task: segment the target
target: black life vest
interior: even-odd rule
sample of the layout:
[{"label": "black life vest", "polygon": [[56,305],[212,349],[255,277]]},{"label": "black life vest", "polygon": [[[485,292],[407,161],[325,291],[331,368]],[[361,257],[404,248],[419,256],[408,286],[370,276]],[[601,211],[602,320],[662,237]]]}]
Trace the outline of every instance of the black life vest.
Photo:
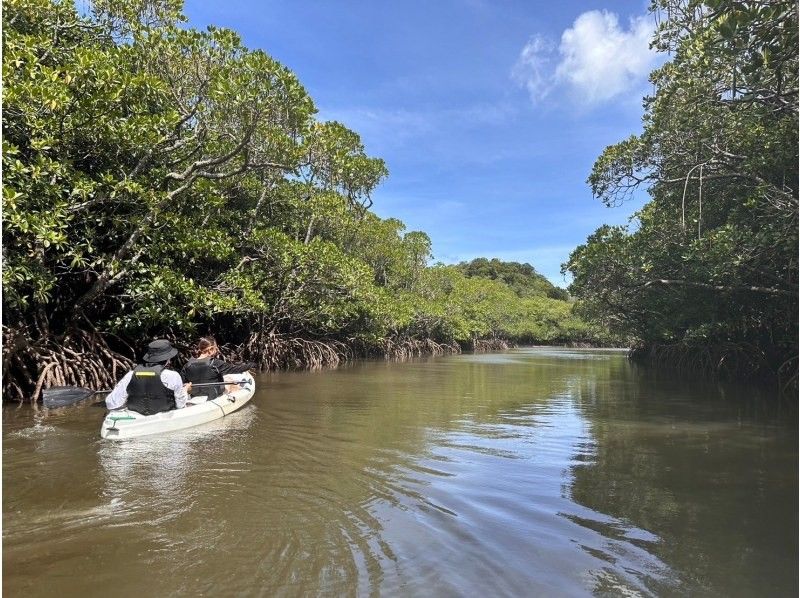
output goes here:
[{"label": "black life vest", "polygon": [[175,400],[173,391],[165,387],[160,377],[161,373],[164,369],[163,365],[150,366],[140,365],[133,370],[133,375],[127,387],[127,408],[142,414],[147,415],[168,411],[176,408]]},{"label": "black life vest", "polygon": [[[223,382],[223,376],[219,371],[211,362],[210,358],[199,359],[195,358],[190,358],[185,365],[182,371],[182,376],[185,382],[191,382],[194,384],[217,382]],[[218,386],[206,387],[195,389],[193,388],[190,394],[193,396],[198,396],[203,395],[208,396],[209,400],[213,399],[220,395],[224,394],[224,383]]]}]

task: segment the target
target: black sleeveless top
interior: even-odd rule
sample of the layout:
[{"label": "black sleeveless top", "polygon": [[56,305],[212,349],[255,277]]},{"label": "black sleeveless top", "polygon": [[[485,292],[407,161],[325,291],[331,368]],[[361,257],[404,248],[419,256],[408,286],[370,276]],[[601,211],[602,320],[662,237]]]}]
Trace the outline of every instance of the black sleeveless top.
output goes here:
[{"label": "black sleeveless top", "polygon": [[[223,382],[223,375],[213,362],[214,360],[210,358],[199,359],[197,358],[190,358],[182,370],[181,374],[184,381],[196,384],[216,382]],[[216,398],[224,393],[224,384],[216,386],[192,389],[190,393],[193,396],[205,395],[210,400]]]}]

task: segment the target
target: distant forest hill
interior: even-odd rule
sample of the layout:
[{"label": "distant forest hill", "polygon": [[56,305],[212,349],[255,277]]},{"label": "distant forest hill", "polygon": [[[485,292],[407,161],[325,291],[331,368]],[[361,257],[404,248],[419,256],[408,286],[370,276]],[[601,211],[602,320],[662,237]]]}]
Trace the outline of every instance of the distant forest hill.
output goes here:
[{"label": "distant forest hill", "polygon": [[476,277],[502,281],[510,287],[520,298],[537,297],[546,297],[559,300],[567,301],[570,297],[566,290],[554,285],[545,277],[536,271],[534,267],[527,263],[505,262],[498,259],[477,258],[469,262],[460,262],[456,267],[467,277],[471,278]]}]

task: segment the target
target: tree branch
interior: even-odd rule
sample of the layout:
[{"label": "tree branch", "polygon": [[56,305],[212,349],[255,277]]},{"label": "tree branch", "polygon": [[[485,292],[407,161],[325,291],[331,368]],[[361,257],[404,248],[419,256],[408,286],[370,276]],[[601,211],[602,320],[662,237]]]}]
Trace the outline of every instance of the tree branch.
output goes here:
[{"label": "tree branch", "polygon": [[697,288],[701,288],[718,291],[746,291],[774,295],[791,296],[796,295],[796,293],[777,288],[746,285],[727,286],[723,285],[715,285],[681,280],[658,279],[647,282],[642,286],[646,288],[654,285],[675,286],[687,286]]}]

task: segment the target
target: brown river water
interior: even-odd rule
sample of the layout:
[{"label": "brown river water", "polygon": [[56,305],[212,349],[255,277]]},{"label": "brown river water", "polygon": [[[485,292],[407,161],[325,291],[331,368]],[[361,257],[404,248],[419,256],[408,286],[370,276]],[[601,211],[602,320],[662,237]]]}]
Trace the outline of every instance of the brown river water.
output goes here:
[{"label": "brown river water", "polygon": [[253,400],[241,410],[219,421],[181,432],[119,442],[99,439],[103,409],[88,405],[50,411],[5,406],[2,426],[3,596],[26,596],[423,596],[796,596],[798,592],[798,444],[796,408],[744,387],[726,387],[635,367],[616,351],[528,348],[493,354],[440,357],[400,363],[368,360],[333,371],[262,374]]}]

